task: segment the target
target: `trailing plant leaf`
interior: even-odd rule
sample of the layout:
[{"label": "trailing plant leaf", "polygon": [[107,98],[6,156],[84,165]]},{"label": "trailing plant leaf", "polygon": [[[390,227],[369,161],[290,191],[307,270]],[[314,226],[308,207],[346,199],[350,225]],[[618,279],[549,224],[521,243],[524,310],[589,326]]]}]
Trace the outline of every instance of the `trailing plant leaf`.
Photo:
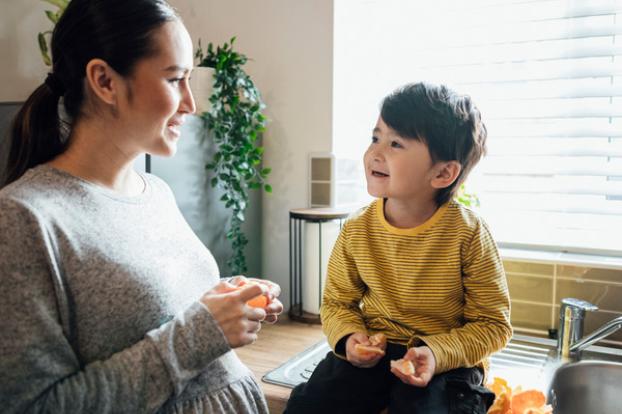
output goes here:
[{"label": "trailing plant leaf", "polygon": [[[48,66],[52,66],[52,60],[49,54],[48,40],[51,36],[53,30],[49,30],[47,31],[38,33],[37,39],[40,51],[45,65]],[[53,5],[59,9],[55,12],[50,10],[46,10],[45,13],[47,17],[53,24],[55,26],[58,21],[65,10],[70,1],[71,0],[42,0],[40,1]]]},{"label": "trailing plant leaf", "polygon": [[235,36],[227,43],[214,47],[213,43],[208,44],[206,54],[203,50],[200,41],[195,56],[199,66],[214,68],[214,82],[212,95],[209,99],[212,105],[209,111],[202,114],[207,138],[213,139],[216,151],[211,161],[206,164],[206,168],[214,173],[210,185],[220,188],[224,193],[220,200],[232,211],[226,236],[230,240],[233,252],[227,263],[233,275],[247,272],[244,250],[249,241],[240,227],[245,220],[245,213],[249,200],[249,190],[257,189],[272,192],[272,187],[264,182],[272,169],[261,167],[263,148],[257,145],[257,139],[265,129],[266,117],[261,113],[265,106],[257,89],[248,74],[244,71],[243,66],[248,60],[246,56],[237,52],[233,48]]},{"label": "trailing plant leaf", "polygon": [[38,41],[41,54],[43,59],[46,66],[51,66],[52,63],[48,51],[47,41],[45,37],[46,33],[47,34],[51,32],[45,32],[43,33],[39,33],[38,36]]}]

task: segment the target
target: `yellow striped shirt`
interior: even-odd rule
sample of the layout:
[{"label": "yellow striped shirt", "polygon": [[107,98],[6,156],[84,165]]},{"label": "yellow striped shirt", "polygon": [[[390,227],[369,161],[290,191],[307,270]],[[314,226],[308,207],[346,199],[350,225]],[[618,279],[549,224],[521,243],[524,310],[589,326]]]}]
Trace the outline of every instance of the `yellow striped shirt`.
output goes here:
[{"label": "yellow striped shirt", "polygon": [[431,218],[421,225],[410,229],[395,228],[384,218],[383,199],[373,202],[357,216],[346,222],[336,242],[329,263],[321,310],[323,329],[333,350],[341,339],[354,332],[378,333],[383,332],[391,342],[415,346],[425,343],[434,353],[436,361],[436,374],[460,367],[487,366],[486,357],[504,347],[511,337],[510,304],[506,278],[496,245],[485,223],[473,212],[452,200],[439,208]]}]

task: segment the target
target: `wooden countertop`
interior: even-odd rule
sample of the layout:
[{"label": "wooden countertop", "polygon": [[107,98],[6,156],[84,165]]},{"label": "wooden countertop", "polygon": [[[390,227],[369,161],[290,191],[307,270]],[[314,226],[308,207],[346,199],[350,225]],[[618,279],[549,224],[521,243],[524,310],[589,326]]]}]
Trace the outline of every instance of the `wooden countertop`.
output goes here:
[{"label": "wooden countertop", "polygon": [[276,368],[298,353],[310,347],[325,337],[320,326],[295,322],[283,317],[275,325],[263,324],[257,340],[254,344],[236,349],[236,353],[243,362],[253,371],[265,394],[269,405],[270,413],[275,414],[281,414],[292,389],[285,387],[266,383],[260,380],[267,372]]}]

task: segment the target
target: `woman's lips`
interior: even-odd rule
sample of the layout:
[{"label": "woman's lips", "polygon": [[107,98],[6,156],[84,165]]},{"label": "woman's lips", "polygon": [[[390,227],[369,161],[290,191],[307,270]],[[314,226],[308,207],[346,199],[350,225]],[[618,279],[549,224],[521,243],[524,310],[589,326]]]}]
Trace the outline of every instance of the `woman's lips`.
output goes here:
[{"label": "woman's lips", "polygon": [[184,122],[183,120],[172,120],[174,121],[170,121],[167,125],[167,129],[178,138],[180,135],[180,129],[179,129]]}]

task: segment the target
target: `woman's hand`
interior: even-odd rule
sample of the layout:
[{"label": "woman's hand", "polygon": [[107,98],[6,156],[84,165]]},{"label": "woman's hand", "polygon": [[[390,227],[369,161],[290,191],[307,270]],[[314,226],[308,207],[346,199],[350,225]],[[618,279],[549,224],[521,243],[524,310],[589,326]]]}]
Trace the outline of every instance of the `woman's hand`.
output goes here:
[{"label": "woman's hand", "polygon": [[234,348],[246,345],[254,342],[261,327],[261,321],[266,319],[267,313],[265,309],[249,307],[246,303],[247,301],[262,294],[266,293],[266,287],[256,284],[250,284],[239,289],[234,285],[224,281],[218,284],[212,289],[203,295],[200,300],[208,309],[220,327],[231,347]]},{"label": "woman's hand", "polygon": [[[382,354],[374,353],[360,352],[355,349],[357,344],[367,345],[371,345],[368,335],[364,333],[357,332],[350,335],[346,341],[346,358],[353,365],[360,368],[367,368],[375,366],[383,356]],[[386,342],[382,348],[382,349],[386,348]]]},{"label": "woman's hand", "polygon": [[270,303],[264,309],[266,312],[266,317],[264,322],[270,323],[274,323],[278,320],[278,315],[282,313],[283,309],[283,304],[276,298],[281,294],[281,289],[279,285],[268,280],[253,278],[248,278],[244,276],[237,276],[230,278],[228,282],[236,286],[250,281],[265,286],[267,290],[267,295]]},{"label": "woman's hand", "polygon": [[415,367],[415,373],[412,375],[406,375],[394,367],[391,368],[391,372],[399,378],[405,383],[411,385],[418,387],[426,387],[434,375],[436,362],[432,350],[426,346],[417,347],[409,348],[403,358],[411,361]]}]

